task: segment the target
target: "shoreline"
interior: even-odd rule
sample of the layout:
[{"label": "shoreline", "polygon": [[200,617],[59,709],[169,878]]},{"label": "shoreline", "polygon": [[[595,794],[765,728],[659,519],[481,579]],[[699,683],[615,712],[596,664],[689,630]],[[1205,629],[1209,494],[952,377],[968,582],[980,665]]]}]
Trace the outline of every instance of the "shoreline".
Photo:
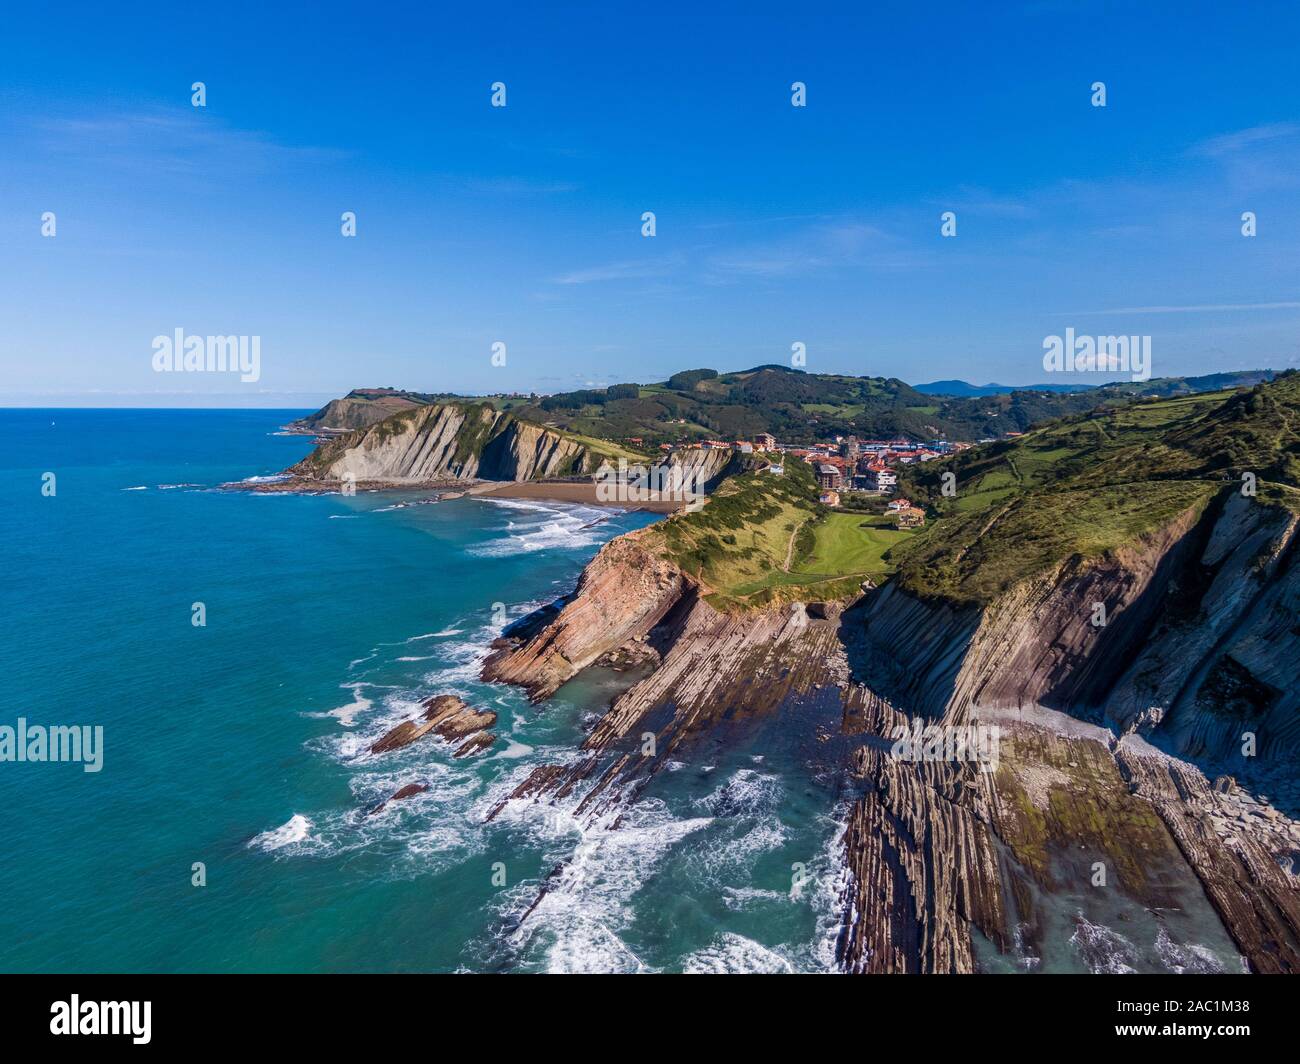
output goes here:
[{"label": "shoreline", "polygon": [[[412,482],[378,480],[356,482],[356,492],[403,491],[438,491],[446,501],[471,495],[502,499],[526,499],[584,505],[627,511],[645,511],[663,514],[676,513],[686,505],[684,501],[651,497],[644,500],[607,501],[598,498],[598,485],[593,481],[493,481],[473,480]],[[219,485],[219,490],[296,494],[331,494],[340,492],[342,482],[314,480],[298,476],[283,480],[250,482],[238,481]]]}]

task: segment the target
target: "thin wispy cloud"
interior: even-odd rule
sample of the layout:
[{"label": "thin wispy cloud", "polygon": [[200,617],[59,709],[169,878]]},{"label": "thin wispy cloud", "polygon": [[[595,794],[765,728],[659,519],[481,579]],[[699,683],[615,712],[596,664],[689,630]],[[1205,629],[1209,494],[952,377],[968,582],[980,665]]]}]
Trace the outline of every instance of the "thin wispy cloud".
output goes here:
[{"label": "thin wispy cloud", "polygon": [[1223,312],[1292,309],[1300,309],[1300,301],[1279,301],[1273,302],[1234,304],[1154,305],[1071,312],[1074,316],[1088,316],[1122,314],[1165,314]]},{"label": "thin wispy cloud", "polygon": [[1038,212],[1020,196],[1002,195],[983,189],[964,185],[958,187],[953,195],[945,199],[932,198],[929,202],[933,207],[965,213],[1004,218],[1024,219],[1032,217]]},{"label": "thin wispy cloud", "polygon": [[1206,139],[1193,146],[1192,154],[1214,158],[1220,158],[1236,154],[1258,146],[1300,136],[1300,123],[1286,122],[1260,125]]},{"label": "thin wispy cloud", "polygon": [[347,157],[343,150],[286,144],[261,131],[235,127],[197,108],[179,109],[152,108],[91,116],[52,117],[36,121],[34,130],[40,150],[50,155],[107,168],[138,173],[200,176],[267,173],[296,164],[308,165]]},{"label": "thin wispy cloud", "polygon": [[1229,187],[1236,191],[1250,193],[1280,189],[1292,189],[1300,186],[1300,123],[1284,122],[1261,125],[1210,138],[1195,145],[1191,154],[1220,166]]},{"label": "thin wispy cloud", "polygon": [[464,180],[465,187],[472,191],[495,195],[516,196],[545,196],[578,191],[579,185],[569,182],[535,180],[522,177],[509,177],[481,178],[471,177]]},{"label": "thin wispy cloud", "polygon": [[655,262],[640,260],[631,260],[604,264],[568,272],[552,278],[552,283],[562,285],[576,285],[660,277],[666,276],[671,271],[671,263]]},{"label": "thin wispy cloud", "polygon": [[851,263],[858,260],[870,249],[885,247],[889,242],[885,233],[874,225],[851,221],[810,227],[782,238],[764,242],[757,242],[713,253],[707,262],[714,275],[779,277]]}]

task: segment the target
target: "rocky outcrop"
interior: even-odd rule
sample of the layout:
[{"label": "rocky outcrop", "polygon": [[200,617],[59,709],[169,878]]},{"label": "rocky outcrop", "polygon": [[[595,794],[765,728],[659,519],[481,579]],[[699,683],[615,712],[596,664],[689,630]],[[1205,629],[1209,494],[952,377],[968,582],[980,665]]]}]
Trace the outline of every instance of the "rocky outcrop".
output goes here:
[{"label": "rocky outcrop", "polygon": [[[1293,564],[1297,517],[1281,507],[1264,505],[1231,492],[1202,514],[1191,510],[1125,549],[1092,559],[1070,557],[1050,573],[1022,582],[983,610],[918,600],[891,583],[869,598],[864,614],[865,644],[857,668],[897,704],[930,717],[959,721],[970,707],[995,708],[1045,706],[1164,741],[1177,753],[1259,772],[1300,756],[1300,693],[1291,664],[1300,656],[1300,569]],[[1254,760],[1239,765],[1244,732],[1256,735]]]},{"label": "rocky outcrop", "polygon": [[[847,683],[847,668],[838,640],[838,616],[811,622],[801,610],[774,611],[753,615],[727,615],[714,609],[690,591],[678,599],[649,633],[646,642],[657,647],[661,660],[657,669],[618,697],[583,742],[580,756],[573,764],[539,766],[489,817],[493,817],[510,800],[559,801],[579,794],[576,815],[598,817],[617,810],[656,774],[682,746],[722,725],[798,714],[800,707],[819,706],[822,719],[838,719],[840,687]],[[817,746],[817,736],[809,729],[806,738],[810,750]]]},{"label": "rocky outcrop", "polygon": [[551,621],[516,646],[507,639],[485,663],[481,676],[486,680],[513,683],[524,687],[534,701],[548,697],[579,671],[609,653],[649,633],[687,591],[691,584],[674,564],[643,547],[644,537],[632,532],[608,542],[583,572],[574,596]]},{"label": "rocky outcrop", "polygon": [[496,738],[489,730],[497,722],[497,713],[475,710],[458,697],[450,695],[440,695],[429,699],[424,703],[425,711],[419,719],[403,721],[371,745],[371,754],[382,754],[407,746],[432,733],[450,742],[459,743],[453,755],[458,758],[472,755],[490,747]]},{"label": "rocky outcrop", "polygon": [[1206,894],[1256,972],[1272,974],[1300,974],[1300,890],[1291,860],[1282,868],[1277,855],[1300,852],[1300,827],[1274,810],[1259,815],[1262,823],[1253,824],[1234,811],[1233,797],[1215,792],[1201,772],[1186,763],[1147,753],[1132,744],[1122,744],[1117,752],[1118,762],[1134,793],[1150,803],[1166,826],[1189,864],[1198,872]]},{"label": "rocky outcrop", "polygon": [[470,479],[514,481],[589,473],[599,465],[600,457],[589,446],[572,437],[520,420],[489,405],[437,404],[412,408],[367,428],[324,443],[316,451],[287,471],[294,476],[310,480],[392,484],[428,484]]},{"label": "rocky outcrop", "polygon": [[310,434],[343,433],[367,428],[397,413],[425,404],[427,399],[416,394],[389,389],[355,389],[343,398],[332,400],[319,410],[286,426],[289,431]]},{"label": "rocky outcrop", "polygon": [[[654,671],[617,698],[589,734],[576,761],[537,768],[491,816],[510,802],[571,802],[578,816],[617,816],[671,757],[701,736],[771,720],[807,745],[809,759],[839,763],[858,791],[847,805],[843,842],[842,928],[836,952],[843,969],[864,972],[964,972],[982,968],[981,949],[1033,969],[1059,941],[1059,918],[1044,897],[1090,897],[1099,877],[1107,892],[1090,915],[1147,922],[1171,911],[1222,924],[1254,971],[1300,970],[1300,882],[1292,870],[1300,849],[1300,826],[1292,819],[1297,685],[1287,668],[1300,651],[1293,518],[1286,510],[1227,494],[1208,509],[1190,510],[1125,548],[1091,559],[1072,557],[981,608],[917,599],[893,583],[869,591],[850,611],[830,602],[728,616],[707,605],[699,588],[632,534],[610,542],[588,568],[571,600],[498,649],[483,675],[523,685],[538,700],[593,662],[657,663]],[[1001,759],[991,770],[954,760],[901,760],[892,749],[897,728],[920,724],[996,726],[1001,732]],[[1199,759],[1252,785],[1211,787],[1200,768],[1176,756]],[[1242,730],[1255,734],[1255,761],[1239,756]],[[1272,769],[1271,803],[1253,797]],[[1086,941],[1089,925],[1081,900],[1076,937]]]},{"label": "rocky outcrop", "polygon": [[[1230,493],[1204,512],[1190,511],[1123,550],[1092,559],[1070,558],[1046,575],[1024,581],[982,610],[921,601],[890,585],[868,597],[851,657],[855,675],[902,712],[950,726],[991,717],[1014,729],[1016,757],[998,773],[986,802],[964,801],[1015,862],[999,873],[1009,898],[1021,908],[1012,924],[982,927],[973,908],[965,916],[994,942],[1012,931],[1031,944],[1035,929],[1031,890],[1060,890],[1058,865],[1082,845],[1116,871],[1128,896],[1152,908],[1168,905],[1160,885],[1190,868],[1254,971],[1291,971],[1300,968],[1300,881],[1290,873],[1300,829],[1291,818],[1300,810],[1293,764],[1300,751],[1300,690],[1291,664],[1300,652],[1300,579],[1293,564],[1296,518],[1286,510]],[[895,896],[906,886],[931,904],[911,911],[925,944],[941,933],[942,892],[929,861],[907,862],[924,838],[949,838],[959,853],[979,851],[961,813],[952,810],[951,779],[929,764],[908,770],[864,757],[857,769],[874,787],[853,809],[845,846],[856,884],[845,901],[852,907]],[[901,945],[885,923],[845,943],[844,964],[856,970],[882,970],[882,948],[902,949],[902,970],[943,970],[963,953],[960,941],[937,954]],[[1253,780],[1283,805],[1229,821],[1199,767],[1172,754]],[[949,893],[952,906],[981,892],[973,879]]]},{"label": "rocky outcrop", "polygon": [[379,814],[392,802],[404,800],[425,792],[429,789],[427,784],[421,783],[412,783],[401,787],[389,797],[374,804],[365,811],[367,817]]}]

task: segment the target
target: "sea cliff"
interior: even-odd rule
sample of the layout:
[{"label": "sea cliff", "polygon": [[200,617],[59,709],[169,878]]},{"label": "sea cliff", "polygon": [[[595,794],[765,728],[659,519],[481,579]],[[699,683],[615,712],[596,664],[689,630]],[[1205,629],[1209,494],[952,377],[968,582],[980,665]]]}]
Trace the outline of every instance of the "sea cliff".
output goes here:
[{"label": "sea cliff", "polygon": [[[1189,508],[1124,547],[1089,558],[1075,556],[1020,581],[985,605],[920,598],[893,582],[851,601],[799,603],[738,613],[717,610],[704,599],[709,589],[669,559],[652,529],[611,541],[589,565],[570,600],[506,638],[484,667],[484,678],[520,684],[540,700],[590,664],[625,658],[655,665],[651,673],[614,701],[571,763],[542,766],[517,788],[511,801],[575,801],[581,816],[613,814],[691,741],[749,717],[776,714],[809,731],[809,749],[836,751],[849,795],[843,813],[840,967],[855,972],[972,972],[986,949],[1030,968],[1042,957],[1052,917],[1045,898],[1088,889],[1096,876],[1131,911],[1176,909],[1201,889],[1255,972],[1300,972],[1300,896],[1289,864],[1300,845],[1294,772],[1297,685],[1281,675],[1300,649],[1295,617],[1294,519],[1283,509],[1226,492],[1206,507]],[[899,730],[918,724],[994,727],[1001,733],[997,765],[896,757],[892,749]],[[1255,732],[1254,760],[1240,756],[1244,731]]]},{"label": "sea cliff", "polygon": [[314,481],[398,484],[430,484],[479,479],[511,481],[589,474],[617,450],[520,420],[485,404],[472,405],[448,403],[413,407],[370,426],[329,440],[286,472],[296,477]]}]

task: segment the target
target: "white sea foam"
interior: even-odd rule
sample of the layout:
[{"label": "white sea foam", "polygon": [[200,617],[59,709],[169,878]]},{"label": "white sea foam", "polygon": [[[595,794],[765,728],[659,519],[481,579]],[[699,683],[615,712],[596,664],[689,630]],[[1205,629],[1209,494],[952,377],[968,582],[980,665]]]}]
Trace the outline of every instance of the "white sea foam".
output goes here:
[{"label": "white sea foam", "polygon": [[1076,930],[1069,940],[1093,974],[1129,974],[1137,971],[1138,952],[1133,943],[1116,931],[1103,925],[1091,923],[1079,912],[1075,918]]},{"label": "white sea foam", "polygon": [[722,889],[722,899],[725,906],[734,911],[743,911],[755,902],[783,902],[788,900],[788,892],[751,887],[735,887],[727,886]]},{"label": "white sea foam", "polygon": [[295,813],[287,822],[279,827],[265,831],[250,840],[247,846],[269,852],[320,840],[310,834],[314,823],[304,815]]},{"label": "white sea foam", "polygon": [[782,781],[775,775],[763,774],[753,769],[741,768],[708,795],[696,800],[696,805],[715,816],[754,816],[773,811],[779,806],[783,792]]},{"label": "white sea foam", "polygon": [[485,500],[494,505],[529,516],[531,520],[507,521],[506,537],[492,540],[469,549],[468,553],[482,557],[512,556],[550,549],[569,550],[593,546],[607,538],[607,530],[602,527],[610,516],[608,511],[580,505],[567,506],[499,499]]},{"label": "white sea foam", "polygon": [[781,846],[788,836],[778,813],[784,787],[777,777],[743,767],[721,783],[709,794],[694,800],[693,807],[714,818],[715,828],[706,844],[695,846],[688,857],[696,875],[712,891],[723,891],[741,875],[748,881],[758,857]]},{"label": "white sea foam", "polygon": [[719,935],[710,945],[687,956],[683,964],[683,971],[687,974],[773,974],[792,973],[795,969],[791,962],[778,953],[749,938],[729,932]]},{"label": "white sea foam", "polygon": [[513,943],[527,952],[542,950],[541,964],[550,972],[642,972],[650,968],[621,936],[634,918],[630,901],[665,856],[680,840],[713,822],[708,818],[675,819],[660,800],[649,798],[595,821],[575,818],[571,807],[547,804],[508,806],[504,816],[529,827],[537,838],[578,842],[548,885],[544,895],[514,934]]},{"label": "white sea foam", "polygon": [[810,963],[814,970],[833,971],[838,968],[836,953],[839,936],[845,922],[851,922],[858,917],[856,911],[846,912],[844,900],[851,876],[844,839],[850,808],[843,803],[829,815],[820,819],[825,825],[823,848],[814,866],[812,887],[808,900],[815,916],[816,928],[810,948]]},{"label": "white sea foam", "polygon": [[354,725],[356,716],[372,708],[373,701],[361,693],[362,689],[371,686],[364,683],[346,683],[339,686],[352,691],[353,698],[351,702],[330,711],[328,715],[337,718],[343,726],[350,727]]},{"label": "white sea foam", "polygon": [[1223,973],[1225,968],[1213,951],[1207,947],[1193,943],[1180,944],[1173,940],[1166,927],[1161,926],[1158,932],[1155,947],[1158,956],[1166,968],[1175,974],[1192,973],[1198,974]]},{"label": "white sea foam", "polygon": [[138,486],[131,486],[122,488],[121,490],[126,491],[143,491],[147,490],[147,486],[143,485]]}]

